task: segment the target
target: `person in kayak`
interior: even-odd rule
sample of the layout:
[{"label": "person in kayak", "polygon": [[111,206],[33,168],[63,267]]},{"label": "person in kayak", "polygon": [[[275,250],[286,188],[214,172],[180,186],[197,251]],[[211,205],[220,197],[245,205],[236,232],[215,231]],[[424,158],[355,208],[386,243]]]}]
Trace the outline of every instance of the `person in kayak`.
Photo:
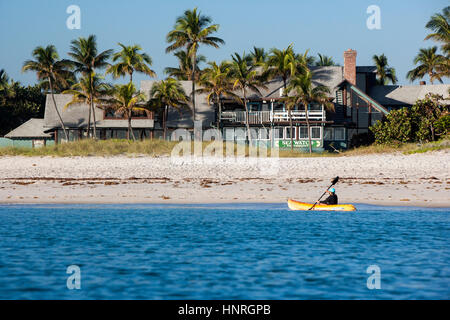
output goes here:
[{"label": "person in kayak", "polygon": [[321,204],[333,205],[337,205],[338,203],[338,198],[335,192],[335,190],[334,188],[330,188],[327,192],[329,193],[329,195],[324,201],[320,201]]}]

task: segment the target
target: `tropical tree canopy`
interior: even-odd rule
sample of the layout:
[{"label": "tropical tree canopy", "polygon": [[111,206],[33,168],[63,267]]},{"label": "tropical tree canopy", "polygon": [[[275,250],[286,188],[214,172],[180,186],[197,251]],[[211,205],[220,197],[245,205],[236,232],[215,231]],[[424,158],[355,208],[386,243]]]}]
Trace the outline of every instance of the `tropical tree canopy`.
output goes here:
[{"label": "tropical tree canopy", "polygon": [[110,49],[103,51],[99,53],[97,47],[96,35],[91,35],[87,38],[83,38],[81,37],[75,40],[72,40],[69,55],[73,58],[72,62],[75,68],[75,72],[86,74],[92,74],[97,68],[101,69],[106,67],[109,65],[108,60],[114,51]]},{"label": "tropical tree canopy", "polygon": [[[96,38],[93,34],[86,38],[81,37],[72,41],[69,54],[72,57],[75,68],[75,72],[79,72],[85,76],[92,77],[95,75],[95,70],[104,68],[109,66],[108,60],[112,54],[114,50],[106,50],[98,53]],[[91,99],[91,106],[89,110],[88,127],[88,135],[90,134],[91,112],[93,116],[93,122],[94,128],[93,137],[96,138],[96,116],[94,108],[94,99]],[[93,86],[93,81],[91,78],[91,86]],[[90,91],[93,92],[93,87]]]},{"label": "tropical tree canopy", "polygon": [[[101,104],[107,101],[108,97],[112,92],[113,87],[109,83],[103,82],[103,78],[95,74],[92,77],[86,76],[81,77],[78,83],[74,84],[71,88],[62,92],[64,94],[72,94],[72,99],[63,108],[67,108],[75,104],[79,104],[83,103],[89,105],[92,103]],[[92,80],[92,87],[91,84],[91,78]]]},{"label": "tropical tree canopy", "polygon": [[[180,80],[188,80],[192,79],[193,74],[192,73],[192,61],[187,52],[183,50],[179,50],[174,53],[175,56],[178,60],[179,67],[168,67],[164,69],[164,73],[175,79]],[[197,78],[194,80],[198,81],[201,75],[201,71],[199,66],[202,62],[206,62],[206,57],[202,55],[197,55],[195,64],[196,68],[195,77]]]},{"label": "tropical tree canopy", "polygon": [[318,53],[318,57],[319,59],[315,63],[316,66],[336,66],[337,64],[333,61],[332,57],[327,56],[320,53]]},{"label": "tropical tree canopy", "polygon": [[[233,88],[238,89],[245,91],[249,89],[255,92],[260,95],[261,94],[259,88],[264,87],[261,82],[261,73],[258,69],[256,65],[253,64],[253,60],[251,56],[246,54],[241,55],[235,52],[232,56],[232,61],[230,67],[230,76],[232,80],[233,84]],[[245,102],[239,101],[243,104]]]},{"label": "tropical tree canopy", "polygon": [[219,65],[215,62],[208,62],[208,68],[204,69],[202,76],[199,82],[200,86],[201,87],[197,90],[199,93],[203,93],[207,94],[206,99],[209,104],[214,101],[218,101],[222,95],[223,96],[231,97],[235,98],[236,96],[233,91],[233,85],[230,76],[231,66],[229,62],[223,61]]},{"label": "tropical tree canopy", "polygon": [[57,83],[63,86],[68,86],[68,79],[73,79],[73,73],[70,71],[73,65],[71,61],[63,59],[64,60],[59,60],[59,56],[54,45],[49,45],[46,47],[39,46],[33,50],[32,55],[35,60],[29,60],[25,61],[22,68],[22,72],[31,71],[36,72],[38,80],[43,81],[52,80],[52,85]]},{"label": "tropical tree canopy", "polygon": [[426,36],[425,40],[432,39],[438,42],[442,43],[442,50],[446,55],[450,55],[450,6],[448,6],[443,9],[442,13],[437,13],[432,16],[426,25],[426,28],[433,32]]},{"label": "tropical tree canopy", "polygon": [[224,44],[224,41],[220,38],[213,36],[213,34],[217,32],[219,28],[219,24],[212,24],[211,18],[202,14],[195,8],[192,10],[186,10],[182,16],[178,17],[173,30],[169,32],[166,38],[169,45],[166,49],[166,52],[174,51],[183,48],[185,49],[192,62],[191,62],[192,98],[193,117],[196,121],[195,84],[198,78],[196,76],[196,71],[197,53],[199,45],[201,44],[218,48],[220,44]]},{"label": "tropical tree canopy", "polygon": [[257,65],[263,66],[267,63],[268,55],[264,48],[259,48],[254,46],[253,49],[254,50],[250,52],[250,54],[253,60],[253,63]]},{"label": "tropical tree canopy", "polygon": [[66,140],[68,140],[68,134],[64,123],[55,101],[53,84],[58,83],[64,86],[68,85],[67,79],[73,78],[72,72],[70,70],[73,66],[72,62],[68,60],[59,60],[59,56],[54,45],[49,45],[46,47],[39,46],[33,50],[32,55],[36,60],[29,60],[25,61],[21,72],[30,71],[35,71],[37,75],[38,80],[47,80],[53,102],[54,107],[65,136]]},{"label": "tropical tree canopy", "polygon": [[115,79],[126,75],[130,75],[130,82],[132,82],[134,72],[140,72],[145,74],[151,77],[156,77],[156,73],[149,67],[152,65],[152,60],[150,56],[143,52],[139,52],[143,49],[138,45],[134,45],[126,46],[120,43],[118,45],[122,48],[120,52],[115,53],[112,57],[112,61],[116,63],[109,66],[106,73],[111,73]]},{"label": "tropical tree canopy", "polygon": [[161,106],[169,106],[174,108],[180,111],[184,107],[186,107],[189,99],[181,85],[180,82],[173,78],[168,78],[168,79],[157,82],[154,84],[150,92],[151,102],[155,102]]},{"label": "tropical tree canopy", "polygon": [[432,84],[436,80],[442,83],[442,75],[441,71],[446,65],[448,69],[448,59],[441,55],[437,53],[437,48],[438,47],[434,46],[430,48],[422,48],[414,59],[414,64],[418,66],[407,73],[407,78],[411,81],[422,78],[427,75],[428,75]]},{"label": "tropical tree canopy", "polygon": [[292,44],[285,49],[280,50],[275,48],[271,49],[270,54],[267,60],[267,67],[268,65],[267,73],[269,78],[281,77],[283,81],[284,87],[286,89],[288,79],[296,73],[297,69],[297,62],[295,53],[294,53]]},{"label": "tropical tree canopy", "polygon": [[373,60],[377,69],[376,74],[377,80],[377,84],[382,85],[387,85],[390,81],[392,84],[396,84],[398,80],[396,76],[396,73],[394,68],[393,67],[389,67],[387,58],[384,54],[378,55],[380,56],[375,55],[373,56]]},{"label": "tropical tree canopy", "polygon": [[107,100],[108,108],[114,109],[116,113],[124,115],[127,119],[128,125],[128,131],[127,135],[128,139],[137,140],[136,139],[132,126],[132,119],[133,113],[143,113],[148,112],[143,103],[145,100],[145,95],[136,89],[133,83],[129,82],[128,84],[115,86],[112,94],[112,98]]},{"label": "tropical tree canopy", "polygon": [[169,32],[166,38],[170,45],[166,48],[166,52],[170,52],[182,48],[186,48],[188,55],[192,57],[197,52],[199,44],[203,44],[217,48],[218,48],[220,44],[224,44],[223,40],[217,37],[211,36],[219,30],[219,24],[211,24],[212,20],[209,16],[202,15],[195,7],[193,10],[186,10],[182,16],[178,17],[173,30]]}]

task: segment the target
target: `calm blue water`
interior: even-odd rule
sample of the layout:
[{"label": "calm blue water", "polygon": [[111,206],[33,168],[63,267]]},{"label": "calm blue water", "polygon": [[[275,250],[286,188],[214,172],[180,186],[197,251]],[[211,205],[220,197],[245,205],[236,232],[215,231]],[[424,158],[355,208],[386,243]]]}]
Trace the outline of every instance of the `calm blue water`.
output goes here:
[{"label": "calm blue water", "polygon": [[[231,205],[0,205],[0,299],[405,299],[450,299],[450,209],[395,208],[359,205],[357,213],[309,213],[288,211],[284,204],[239,204]],[[369,290],[366,285],[368,275],[365,268],[375,263],[381,270],[381,290]],[[68,265],[78,265],[81,269],[81,290],[69,290],[66,285]]]}]

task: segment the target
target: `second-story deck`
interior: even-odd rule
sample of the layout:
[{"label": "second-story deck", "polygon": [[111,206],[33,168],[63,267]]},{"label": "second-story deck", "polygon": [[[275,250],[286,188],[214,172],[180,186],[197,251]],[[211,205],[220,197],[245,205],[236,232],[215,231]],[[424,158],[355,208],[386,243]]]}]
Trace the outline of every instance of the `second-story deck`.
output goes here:
[{"label": "second-story deck", "polygon": [[[288,111],[249,111],[248,116],[248,120],[249,124],[257,124],[270,123],[285,122],[289,121],[289,115]],[[246,111],[224,111],[219,115],[221,121],[227,121],[233,123],[246,123]],[[308,110],[308,119],[312,121],[325,121],[326,117],[325,111],[322,107],[320,110]],[[301,110],[291,110],[292,121],[306,121],[306,112]]]}]

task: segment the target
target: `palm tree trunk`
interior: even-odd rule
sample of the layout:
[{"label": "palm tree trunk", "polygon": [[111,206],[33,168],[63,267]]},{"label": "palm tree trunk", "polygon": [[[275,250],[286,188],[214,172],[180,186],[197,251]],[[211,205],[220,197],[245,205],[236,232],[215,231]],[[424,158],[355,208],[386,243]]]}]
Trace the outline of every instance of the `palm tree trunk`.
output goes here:
[{"label": "palm tree trunk", "polygon": [[243,90],[244,104],[246,115],[245,120],[247,131],[247,136],[249,143],[250,146],[252,141],[251,134],[249,124],[249,112],[247,104],[246,93],[245,87]]},{"label": "palm tree trunk", "polygon": [[163,139],[166,140],[166,117],[167,105],[164,106],[163,115]]},{"label": "palm tree trunk", "polygon": [[192,85],[192,97],[193,115],[193,120],[196,121],[196,113],[195,94],[195,81],[196,63],[196,53],[194,50],[192,58],[192,73],[191,77]]},{"label": "palm tree trunk", "polygon": [[308,112],[308,104],[305,104],[305,118],[307,126],[307,132],[309,144],[309,152],[311,155],[312,151],[312,144],[310,132],[310,126]]},{"label": "palm tree trunk", "polygon": [[292,115],[291,108],[288,109],[288,114],[290,125],[290,131],[291,147],[291,151],[293,151],[293,126]]},{"label": "palm tree trunk", "polygon": [[96,128],[96,118],[94,105],[93,90],[93,84],[92,73],[90,77],[91,81],[90,80],[91,91],[91,107],[93,115],[93,125],[94,129],[93,134],[94,139],[97,139]]},{"label": "palm tree trunk", "polygon": [[132,127],[131,123],[132,121],[132,111],[131,109],[128,113],[128,140],[131,140],[131,136],[135,142],[136,140]]},{"label": "palm tree trunk", "polygon": [[218,111],[218,128],[220,131],[221,127],[221,117],[222,107],[220,99],[220,97],[217,97]]},{"label": "palm tree trunk", "polygon": [[63,130],[66,140],[67,141],[69,141],[68,135],[63,121],[59,111],[57,107],[56,102],[54,96],[52,81],[50,77],[48,78],[49,82],[50,90],[54,106],[56,112]]}]

